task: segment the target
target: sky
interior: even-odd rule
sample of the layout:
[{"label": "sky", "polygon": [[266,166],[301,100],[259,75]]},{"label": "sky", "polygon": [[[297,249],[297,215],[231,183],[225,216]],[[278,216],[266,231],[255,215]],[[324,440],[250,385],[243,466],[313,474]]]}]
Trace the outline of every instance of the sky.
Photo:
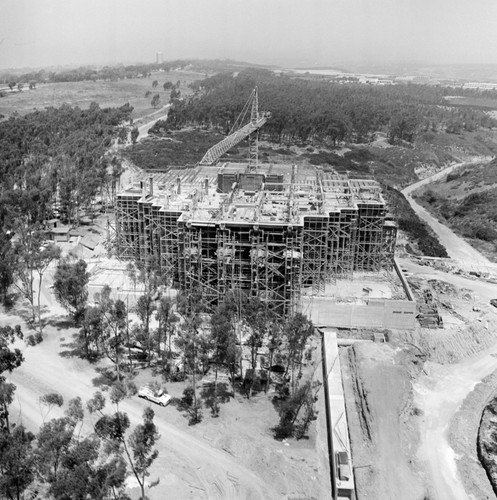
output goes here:
[{"label": "sky", "polygon": [[165,61],[181,58],[215,59],[229,59],[285,67],[330,67],[348,64],[420,63],[425,64],[497,64],[497,0],[0,0],[0,69],[94,64],[98,65],[123,63],[154,62],[156,52],[161,51]]}]

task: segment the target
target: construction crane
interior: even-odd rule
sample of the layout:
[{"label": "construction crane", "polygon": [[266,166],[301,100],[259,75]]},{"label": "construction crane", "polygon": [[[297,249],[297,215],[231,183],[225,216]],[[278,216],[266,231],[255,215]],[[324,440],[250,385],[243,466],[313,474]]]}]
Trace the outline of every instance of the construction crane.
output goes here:
[{"label": "construction crane", "polygon": [[[254,171],[257,169],[258,157],[258,134],[259,130],[266,122],[270,116],[269,112],[258,113],[258,90],[256,86],[232,128],[229,135],[221,141],[209,149],[199,163],[201,165],[215,165],[222,155],[246,138],[249,137],[249,171]],[[244,122],[250,108],[250,121],[245,126],[240,125]]]}]

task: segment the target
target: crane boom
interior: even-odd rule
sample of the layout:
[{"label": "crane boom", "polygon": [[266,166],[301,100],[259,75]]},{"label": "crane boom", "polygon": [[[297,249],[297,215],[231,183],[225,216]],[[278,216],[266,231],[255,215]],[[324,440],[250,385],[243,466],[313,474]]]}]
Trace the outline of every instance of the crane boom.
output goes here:
[{"label": "crane boom", "polygon": [[[254,147],[254,138],[250,143],[251,152],[255,146],[255,157],[257,161],[257,140],[256,135],[258,131],[266,122],[269,117],[269,113],[265,112],[259,114],[258,109],[257,87],[252,93],[247,104],[252,103],[250,122],[244,126],[236,130],[232,133],[216,144],[207,151],[199,163],[201,165],[215,165],[221,156],[237,144],[247,137],[255,138],[255,145]],[[252,151],[251,153],[251,159],[254,154]]]},{"label": "crane boom", "polygon": [[207,151],[200,162],[201,165],[214,165],[224,153],[225,153],[252,133],[256,131],[265,124],[267,120],[267,116],[262,116],[254,123],[250,123],[244,126],[225,138],[223,140],[216,144]]}]

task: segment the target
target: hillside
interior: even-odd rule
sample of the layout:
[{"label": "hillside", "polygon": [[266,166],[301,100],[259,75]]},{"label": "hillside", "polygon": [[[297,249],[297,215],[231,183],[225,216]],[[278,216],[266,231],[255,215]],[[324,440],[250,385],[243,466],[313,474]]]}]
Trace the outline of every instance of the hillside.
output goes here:
[{"label": "hillside", "polygon": [[444,179],[417,191],[415,196],[418,202],[434,214],[445,224],[450,227],[493,261],[497,261],[497,208],[495,201],[497,194],[497,158],[489,162],[469,167],[462,167],[451,173]]}]

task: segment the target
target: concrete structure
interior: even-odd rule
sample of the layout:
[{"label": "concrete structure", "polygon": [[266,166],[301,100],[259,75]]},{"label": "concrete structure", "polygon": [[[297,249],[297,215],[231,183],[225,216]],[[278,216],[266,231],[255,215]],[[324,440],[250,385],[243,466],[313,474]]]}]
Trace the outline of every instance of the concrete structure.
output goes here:
[{"label": "concrete structure", "polygon": [[323,363],[323,374],[328,434],[328,443],[332,488],[332,499],[337,500],[342,500],[355,498],[355,487],[347,417],[343,390],[340,360],[338,353],[337,336],[333,329],[321,329],[322,337]]},{"label": "concrete structure", "polygon": [[119,193],[116,198],[116,227],[118,256],[125,259],[156,260],[169,283],[185,291],[201,288],[207,309],[211,312],[229,289],[240,288],[251,296],[257,296],[266,301],[280,314],[294,313],[298,308],[302,293],[308,296],[322,295],[327,285],[338,277],[352,278],[354,271],[376,271],[392,267],[397,227],[388,213],[379,184],[371,178],[355,178],[313,167],[282,165],[258,166],[226,163],[218,167],[200,165],[194,168],[172,168],[142,180],[141,185]]}]

